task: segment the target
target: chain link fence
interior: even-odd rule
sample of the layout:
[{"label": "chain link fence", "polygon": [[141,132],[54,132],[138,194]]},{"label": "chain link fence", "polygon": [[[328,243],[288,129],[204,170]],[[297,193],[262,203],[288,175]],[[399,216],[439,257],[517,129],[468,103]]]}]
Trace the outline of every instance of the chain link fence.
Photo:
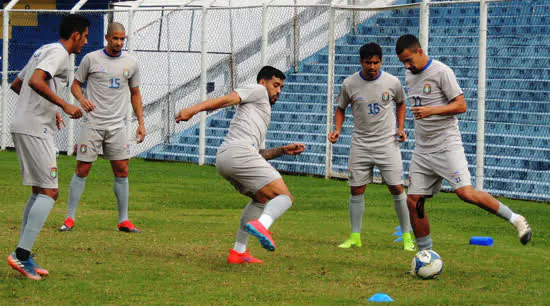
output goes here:
[{"label": "chain link fence", "polygon": [[[246,6],[231,7],[231,1],[218,1],[211,3],[196,2],[183,6],[169,5],[131,9],[128,5],[114,4],[112,10],[80,11],[93,21],[89,32],[98,34],[75,60],[76,68],[84,54],[104,47],[104,32],[109,22],[116,21],[125,25],[129,37],[125,48],[138,59],[141,71],[145,122],[148,134],[143,144],[133,146],[134,155],[149,158],[198,162],[201,152],[205,152],[205,163],[214,164],[216,150],[223,140],[234,112],[232,108],[207,114],[204,143],[200,136],[199,115],[185,123],[175,124],[174,118],[179,110],[208,98],[224,95],[239,87],[256,82],[256,74],[263,65],[271,65],[284,71],[287,77],[282,94],[274,106],[266,143],[267,148],[294,142],[306,143],[307,149],[301,156],[285,156],[270,162],[281,171],[346,178],[354,119],[348,109],[341,137],[335,145],[327,143],[326,135],[333,127],[333,118],[336,107],[335,99],[345,78],[360,70],[359,49],[364,43],[377,42],[383,49],[383,70],[398,77],[404,86],[405,69],[396,57],[394,49],[397,38],[407,33],[428,37],[428,55],[452,67],[465,94],[469,110],[458,118],[473,181],[477,173],[483,177],[485,189],[493,194],[518,198],[548,201],[550,164],[548,113],[548,85],[550,54],[548,45],[550,32],[550,9],[548,5],[514,0],[488,2],[488,22],[485,123],[478,126],[480,11],[479,3],[433,1],[429,5],[429,25],[423,33],[420,4],[390,5],[395,1],[299,1],[273,0],[266,5],[259,1]],[[55,41],[59,21],[68,11],[30,11],[13,10],[8,13],[13,24],[10,31],[8,81],[12,81],[34,51],[42,44]],[[412,115],[408,110],[405,126],[409,140],[401,145],[406,179],[414,142],[414,126]],[[75,122],[73,130],[64,129],[57,134],[56,144],[63,151],[78,139],[79,124]],[[8,127],[15,110],[17,96],[9,90],[4,95],[3,127]],[[480,165],[478,143],[480,132],[484,135],[484,155]],[[11,136],[4,128],[5,146],[13,146]],[[136,118],[132,117],[129,124],[132,137],[137,125]],[[69,100],[68,87],[59,94]],[[375,169],[375,177],[380,181],[379,172]]]}]

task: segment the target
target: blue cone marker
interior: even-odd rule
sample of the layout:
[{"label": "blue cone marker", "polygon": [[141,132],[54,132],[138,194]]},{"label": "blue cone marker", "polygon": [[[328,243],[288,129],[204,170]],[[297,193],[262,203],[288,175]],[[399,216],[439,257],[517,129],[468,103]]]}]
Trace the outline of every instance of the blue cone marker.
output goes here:
[{"label": "blue cone marker", "polygon": [[470,244],[473,245],[487,246],[491,246],[495,243],[494,242],[492,237],[476,236],[472,236],[470,240]]}]

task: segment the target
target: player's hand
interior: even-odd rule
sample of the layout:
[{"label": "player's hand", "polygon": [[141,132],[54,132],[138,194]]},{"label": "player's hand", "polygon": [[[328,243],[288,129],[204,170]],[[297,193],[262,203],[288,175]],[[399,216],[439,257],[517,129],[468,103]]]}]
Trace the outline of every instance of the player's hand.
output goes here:
[{"label": "player's hand", "polygon": [[139,125],[136,131],[136,136],[135,136],[137,144],[138,143],[142,143],[146,135],[146,130],[143,124],[139,124]]},{"label": "player's hand", "polygon": [[186,109],[182,109],[178,114],[175,119],[176,119],[176,123],[178,123],[182,121],[187,121],[191,119],[196,113],[189,108],[184,108]]},{"label": "player's hand", "polygon": [[405,142],[407,138],[407,136],[405,130],[398,130],[396,134],[398,142]]},{"label": "player's hand", "polygon": [[96,106],[93,102],[88,99],[85,99],[84,97],[83,101],[79,101],[80,103],[80,104],[84,110],[84,111],[89,112],[93,111],[96,107]]},{"label": "player's hand", "polygon": [[413,115],[416,120],[426,118],[432,115],[433,115],[432,108],[430,107],[424,106],[421,106],[417,107],[412,107],[411,109],[413,113]]},{"label": "player's hand", "polygon": [[80,108],[74,105],[67,103],[66,103],[63,108],[62,108],[65,113],[70,116],[71,119],[77,119],[81,117],[82,117],[82,112]]},{"label": "player's hand", "polygon": [[334,130],[328,134],[328,140],[332,143],[336,143],[339,138],[340,132],[339,130]]},{"label": "player's hand", "polygon": [[62,127],[65,127],[66,125],[66,124],[63,118],[59,112],[56,112],[56,125],[59,131]]},{"label": "player's hand", "polygon": [[284,148],[284,153],[290,155],[298,155],[302,153],[305,149],[306,148],[304,144],[292,143],[287,145]]}]

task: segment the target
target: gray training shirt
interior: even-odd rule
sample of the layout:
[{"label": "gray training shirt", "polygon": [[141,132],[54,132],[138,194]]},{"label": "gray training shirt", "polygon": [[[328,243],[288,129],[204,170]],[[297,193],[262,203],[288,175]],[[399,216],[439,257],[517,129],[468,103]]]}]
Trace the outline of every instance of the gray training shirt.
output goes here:
[{"label": "gray training shirt", "polygon": [[[408,98],[412,107],[417,106],[439,106],[448,105],[450,101],[463,93],[451,68],[436,60],[430,59],[428,63],[422,71],[416,74],[407,70],[405,79],[408,90]],[[458,121],[455,115],[435,115],[415,121],[415,151],[418,153],[431,153],[439,151],[454,145],[462,145],[461,136],[458,125]]]},{"label": "gray training shirt", "polygon": [[352,145],[354,149],[360,148],[372,152],[383,152],[387,149],[389,145],[396,142],[396,118],[393,103],[404,103],[405,96],[403,88],[398,78],[386,72],[380,71],[380,75],[376,79],[369,81],[363,77],[362,72],[358,72],[346,78],[339,93],[337,100],[339,109],[345,109],[350,103],[354,120],[354,128],[352,136]]},{"label": "gray training shirt", "polygon": [[235,90],[242,100],[237,107],[236,113],[231,122],[228,133],[221,147],[232,145],[254,146],[258,149],[262,149],[271,117],[271,106],[266,88],[260,84],[253,84]]},{"label": "gray training shirt", "polygon": [[112,129],[116,129],[124,126],[124,120],[127,113],[130,100],[130,88],[139,87],[141,82],[138,64],[136,59],[132,56],[125,52],[121,52],[119,56],[115,57],[110,56],[103,48],[87,54],[83,59],[75,75],[75,79],[83,83],[88,80],[87,89],[87,98],[93,102],[96,106],[94,110],[86,114],[84,121],[86,125],[90,128],[101,130]]},{"label": "gray training shirt", "polygon": [[57,131],[55,118],[58,106],[42,97],[28,85],[30,79],[36,69],[42,70],[48,73],[51,77],[47,82],[50,89],[57,93],[63,87],[67,87],[67,73],[69,61],[69,54],[62,44],[58,43],[51,43],[43,46],[36,50],[24,68],[18,76],[23,82],[19,96],[19,100],[16,107],[15,114],[10,129],[12,133],[17,133],[29,135],[41,138],[53,137],[55,131]]}]

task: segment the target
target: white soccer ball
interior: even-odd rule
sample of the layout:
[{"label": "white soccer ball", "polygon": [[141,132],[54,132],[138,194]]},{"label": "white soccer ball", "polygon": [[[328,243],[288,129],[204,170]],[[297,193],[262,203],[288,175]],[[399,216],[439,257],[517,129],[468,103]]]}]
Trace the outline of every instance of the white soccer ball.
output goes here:
[{"label": "white soccer ball", "polygon": [[412,260],[411,267],[412,272],[419,277],[423,279],[431,279],[435,278],[442,272],[443,268],[443,263],[440,256],[435,251],[431,250],[422,250],[417,253]]}]

